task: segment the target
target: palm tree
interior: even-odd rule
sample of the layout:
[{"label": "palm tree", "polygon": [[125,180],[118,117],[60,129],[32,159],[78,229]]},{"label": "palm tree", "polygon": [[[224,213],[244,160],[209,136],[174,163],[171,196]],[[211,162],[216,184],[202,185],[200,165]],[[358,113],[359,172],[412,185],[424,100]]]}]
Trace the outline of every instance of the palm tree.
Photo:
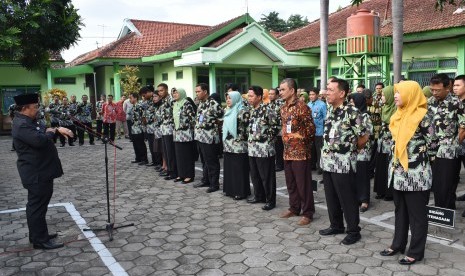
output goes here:
[{"label": "palm tree", "polygon": [[394,83],[398,83],[401,79],[402,69],[402,64],[403,42],[403,0],[392,0],[392,12],[393,34],[393,65]]},{"label": "palm tree", "polygon": [[326,89],[328,72],[327,74],[328,54],[328,27],[329,5],[329,0],[320,0],[320,90]]}]

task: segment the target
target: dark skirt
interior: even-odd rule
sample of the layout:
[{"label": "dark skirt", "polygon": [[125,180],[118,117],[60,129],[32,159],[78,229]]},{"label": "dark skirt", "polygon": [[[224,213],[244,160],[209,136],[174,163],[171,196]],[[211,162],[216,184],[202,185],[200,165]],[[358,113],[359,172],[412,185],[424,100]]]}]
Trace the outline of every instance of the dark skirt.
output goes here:
[{"label": "dark skirt", "polygon": [[369,203],[370,201],[370,182],[369,169],[370,161],[357,161],[356,177],[357,193],[357,198],[359,202],[359,204],[364,203]]},{"label": "dark skirt", "polygon": [[192,141],[190,142],[175,142],[175,152],[176,158],[177,174],[181,179],[190,178],[195,178],[195,171],[194,150],[195,143]]},{"label": "dark skirt", "polygon": [[376,195],[391,197],[393,196],[392,187],[388,188],[388,177],[389,155],[387,154],[378,152],[377,154],[376,161],[376,165],[374,181],[374,192],[378,194]]},{"label": "dark skirt", "polygon": [[223,167],[224,171],[223,186],[223,192],[228,196],[232,197],[236,196],[244,198],[249,196],[251,194],[250,185],[249,174],[249,170],[248,153],[234,153],[224,152],[224,163]]},{"label": "dark skirt", "polygon": [[162,153],[162,138],[157,138],[159,139],[154,139],[153,146],[153,151],[157,153]]}]

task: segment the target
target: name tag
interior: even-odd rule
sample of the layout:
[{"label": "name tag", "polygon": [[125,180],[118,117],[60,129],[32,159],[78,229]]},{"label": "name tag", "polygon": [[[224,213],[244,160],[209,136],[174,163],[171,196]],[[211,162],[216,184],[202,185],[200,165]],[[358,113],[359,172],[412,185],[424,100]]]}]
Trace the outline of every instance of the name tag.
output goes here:
[{"label": "name tag", "polygon": [[204,118],[203,114],[200,114],[199,119],[199,123],[202,123],[204,119]]},{"label": "name tag", "polygon": [[314,112],[313,117],[316,118],[318,114],[317,112]]},{"label": "name tag", "polygon": [[333,128],[332,128],[329,133],[329,137],[330,139],[334,139],[335,137],[336,130]]},{"label": "name tag", "polygon": [[292,125],[288,122],[286,126],[286,131],[288,134],[292,133]]},{"label": "name tag", "polygon": [[253,132],[257,132],[257,124],[255,123],[253,124],[252,125],[252,130]]}]

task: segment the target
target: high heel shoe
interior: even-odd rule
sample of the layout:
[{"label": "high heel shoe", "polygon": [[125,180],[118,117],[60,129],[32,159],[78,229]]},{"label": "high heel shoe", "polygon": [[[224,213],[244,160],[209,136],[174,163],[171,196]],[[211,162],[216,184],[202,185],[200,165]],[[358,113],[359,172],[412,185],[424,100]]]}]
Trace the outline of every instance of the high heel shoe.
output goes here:
[{"label": "high heel shoe", "polygon": [[389,248],[387,249],[385,249],[382,251],[380,253],[381,256],[392,256],[400,252],[401,253],[403,254],[405,251],[405,249],[401,249],[393,250]]},{"label": "high heel shoe", "polygon": [[182,179],[178,177],[179,178],[174,179],[173,182],[177,182],[182,181]]},{"label": "high heel shoe", "polygon": [[190,178],[189,180],[184,179],[184,181],[183,179],[181,183],[186,184],[190,183],[194,181],[194,178]]}]

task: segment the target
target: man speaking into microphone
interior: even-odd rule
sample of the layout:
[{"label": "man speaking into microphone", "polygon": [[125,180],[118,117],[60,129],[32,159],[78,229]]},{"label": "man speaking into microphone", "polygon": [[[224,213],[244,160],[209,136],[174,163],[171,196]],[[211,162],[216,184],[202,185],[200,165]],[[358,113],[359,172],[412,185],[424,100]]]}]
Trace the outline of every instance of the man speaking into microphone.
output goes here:
[{"label": "man speaking into microphone", "polygon": [[23,94],[14,97],[16,107],[13,127],[12,131],[13,141],[18,156],[17,165],[18,171],[24,188],[28,190],[28,201],[26,207],[27,222],[29,230],[29,239],[35,249],[53,249],[63,247],[63,243],[58,243],[53,241],[57,234],[49,234],[46,221],[47,208],[53,193],[53,180],[63,175],[63,171],[56,147],[53,141],[54,134],[58,133],[69,138],[73,137],[72,131],[66,128],[61,127],[53,128],[47,128],[36,119],[39,99],[38,94]]}]

